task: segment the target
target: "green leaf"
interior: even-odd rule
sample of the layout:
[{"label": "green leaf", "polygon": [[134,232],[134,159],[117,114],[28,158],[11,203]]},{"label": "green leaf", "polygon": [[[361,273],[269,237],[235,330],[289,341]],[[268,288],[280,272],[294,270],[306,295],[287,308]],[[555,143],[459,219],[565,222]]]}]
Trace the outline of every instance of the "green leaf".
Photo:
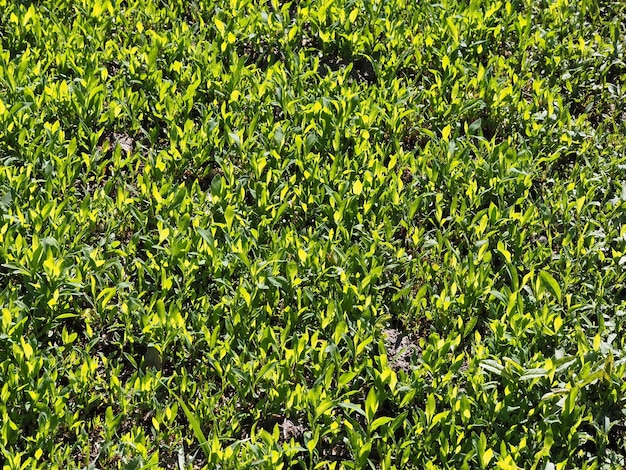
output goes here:
[{"label": "green leaf", "polygon": [[232,143],[234,143],[237,147],[241,148],[242,143],[239,134],[235,132],[228,132],[228,135]]},{"label": "green leaf", "polygon": [[426,406],[425,408],[425,412],[427,423],[431,422],[435,412],[436,408],[436,404],[435,397],[433,394],[429,394],[427,398]]},{"label": "green leaf", "polygon": [[567,418],[579,409],[576,403],[580,389],[579,387],[572,387],[564,401],[563,406],[563,413]]},{"label": "green leaf", "polygon": [[483,453],[479,455],[479,456],[481,463],[481,468],[488,468],[488,466],[494,454],[493,450],[491,448],[487,448]]},{"label": "green leaf", "polygon": [[228,230],[230,231],[232,227],[233,222],[235,215],[235,211],[233,206],[229,205],[228,205],[224,213],[225,220]]},{"label": "green leaf", "polygon": [[500,363],[494,360],[485,360],[481,361],[479,365],[481,368],[493,373],[497,375],[501,375],[505,367]]},{"label": "green leaf", "polygon": [[371,387],[366,398],[365,403],[365,411],[368,422],[372,422],[377,411],[379,406],[379,402],[375,387]]},{"label": "green leaf", "polygon": [[195,415],[188,407],[184,401],[168,386],[163,382],[162,382],[166,387],[171,395],[174,396],[177,401],[182,409],[186,417],[192,428],[194,435],[207,459],[210,459],[211,454],[211,450],[209,446],[208,441],[203,432],[199,421]]},{"label": "green leaf", "polygon": [[555,296],[560,303],[561,300],[561,290],[557,282],[553,276],[544,270],[543,270],[539,272],[539,277],[543,285],[547,287]]},{"label": "green leaf", "polygon": [[376,419],[372,422],[369,428],[370,432],[374,431],[378,428],[392,421],[393,421],[394,418],[386,416],[384,416]]},{"label": "green leaf", "polygon": [[339,387],[345,386],[346,385],[352,380],[356,377],[357,373],[356,371],[350,371],[345,373],[344,373],[339,377],[338,382]]},{"label": "green leaf", "polygon": [[366,414],[362,407],[356,404],[355,404],[348,402],[341,402],[337,405],[341,408],[351,410],[356,412],[366,418]]},{"label": "green leaf", "polygon": [[159,319],[162,323],[165,323],[166,319],[166,310],[165,305],[162,299],[157,299],[156,303],[155,304],[156,312]]},{"label": "green leaf", "polygon": [[100,309],[104,310],[108,303],[113,297],[116,294],[117,290],[115,287],[110,287],[103,289],[97,297],[96,300],[99,304]]},{"label": "green leaf", "polygon": [[197,228],[198,232],[201,236],[210,246],[214,246],[214,240],[212,235],[210,231],[202,228]]},{"label": "green leaf", "polygon": [[324,414],[330,409],[334,406],[334,401],[331,399],[326,399],[321,402],[315,409],[315,417],[316,421],[322,414]]},{"label": "green leaf", "polygon": [[534,369],[529,369],[525,370],[524,374],[518,378],[520,381],[531,380],[539,378],[547,377],[548,376],[548,372],[546,369],[542,368],[532,368]]}]

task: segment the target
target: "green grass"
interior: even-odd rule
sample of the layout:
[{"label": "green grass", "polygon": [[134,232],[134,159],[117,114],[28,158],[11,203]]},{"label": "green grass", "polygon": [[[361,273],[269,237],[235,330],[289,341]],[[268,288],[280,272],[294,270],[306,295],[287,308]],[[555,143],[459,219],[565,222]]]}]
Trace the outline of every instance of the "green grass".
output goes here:
[{"label": "green grass", "polygon": [[605,469],[626,467],[626,66],[624,62],[626,9],[618,0],[380,2],[349,0],[295,2],[100,0],[0,1],[0,450],[4,469],[41,468],[468,468]]}]

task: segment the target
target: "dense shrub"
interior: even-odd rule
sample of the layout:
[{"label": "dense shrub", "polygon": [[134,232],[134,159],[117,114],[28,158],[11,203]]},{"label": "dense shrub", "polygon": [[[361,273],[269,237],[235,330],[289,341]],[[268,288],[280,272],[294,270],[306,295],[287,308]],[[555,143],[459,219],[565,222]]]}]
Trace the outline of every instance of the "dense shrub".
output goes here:
[{"label": "dense shrub", "polygon": [[32,468],[620,468],[626,464],[626,178],[624,45],[626,9],[621,2],[599,0],[388,2],[342,0],[289,2],[102,0],[0,1],[0,445],[5,469]]}]

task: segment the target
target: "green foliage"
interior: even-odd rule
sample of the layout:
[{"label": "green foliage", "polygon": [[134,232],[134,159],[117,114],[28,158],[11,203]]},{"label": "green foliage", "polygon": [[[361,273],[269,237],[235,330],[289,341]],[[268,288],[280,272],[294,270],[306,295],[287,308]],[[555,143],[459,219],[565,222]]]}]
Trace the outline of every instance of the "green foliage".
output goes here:
[{"label": "green foliage", "polygon": [[21,2],[0,0],[0,449],[4,469],[39,468],[620,468],[626,465],[626,110],[624,47],[626,8],[618,1],[409,1],[309,0],[300,2],[103,0]]}]

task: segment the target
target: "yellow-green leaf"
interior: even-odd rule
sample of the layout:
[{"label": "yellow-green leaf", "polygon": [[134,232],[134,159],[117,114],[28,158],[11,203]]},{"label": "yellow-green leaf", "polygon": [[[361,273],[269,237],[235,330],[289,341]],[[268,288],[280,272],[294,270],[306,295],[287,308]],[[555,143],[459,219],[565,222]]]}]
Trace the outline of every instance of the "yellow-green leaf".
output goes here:
[{"label": "yellow-green leaf", "polygon": [[450,60],[448,56],[446,55],[445,54],[442,60],[442,66],[443,70],[447,70],[447,69],[450,65]]},{"label": "yellow-green leaf", "polygon": [[431,421],[435,411],[436,405],[435,398],[433,394],[429,394],[427,398],[427,401],[425,411],[427,422]]},{"label": "yellow-green leaf", "polygon": [[365,409],[367,420],[371,423],[378,409],[379,404],[377,395],[375,387],[371,387],[366,398],[365,405]]},{"label": "yellow-green leaf", "polygon": [[442,129],[442,138],[444,141],[448,141],[451,131],[451,127],[449,124]]},{"label": "yellow-green leaf", "polygon": [[214,22],[218,30],[222,36],[224,35],[225,31],[225,25],[222,21],[217,18],[214,18]]},{"label": "yellow-green leaf", "polygon": [[229,231],[231,229],[235,214],[234,207],[229,205],[226,209],[224,213],[226,224]]}]

